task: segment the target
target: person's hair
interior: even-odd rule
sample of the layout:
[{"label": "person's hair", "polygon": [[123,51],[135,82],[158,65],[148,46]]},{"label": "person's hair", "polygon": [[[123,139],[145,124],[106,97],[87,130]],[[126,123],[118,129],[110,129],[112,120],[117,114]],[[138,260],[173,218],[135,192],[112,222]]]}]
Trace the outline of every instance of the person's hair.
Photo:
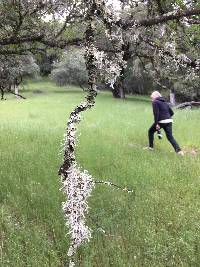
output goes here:
[{"label": "person's hair", "polygon": [[153,93],[152,91],[151,98],[155,98],[163,96],[159,93],[161,92],[155,91]]}]

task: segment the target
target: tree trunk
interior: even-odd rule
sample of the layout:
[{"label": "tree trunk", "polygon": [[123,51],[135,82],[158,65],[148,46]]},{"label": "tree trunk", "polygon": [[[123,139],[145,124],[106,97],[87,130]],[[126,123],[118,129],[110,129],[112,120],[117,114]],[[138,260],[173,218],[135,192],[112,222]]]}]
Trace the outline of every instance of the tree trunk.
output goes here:
[{"label": "tree trunk", "polygon": [[15,84],[13,87],[14,87],[14,91],[16,98],[20,98],[19,93],[19,86]]},{"label": "tree trunk", "polygon": [[4,95],[4,90],[1,86],[0,88],[1,94],[1,100],[5,100]]},{"label": "tree trunk", "polygon": [[170,103],[173,107],[174,106],[176,105],[175,96],[175,92],[173,88],[171,91],[170,89]]},{"label": "tree trunk", "polygon": [[[112,92],[114,97],[117,98],[124,99],[125,97],[124,80],[125,71],[126,67],[123,65],[122,67],[121,65],[121,70],[120,75],[117,80],[113,86],[113,88]],[[124,54],[123,55],[123,59],[126,63],[130,58],[130,53],[129,48],[130,50],[130,44],[128,43],[122,45],[122,50]]]},{"label": "tree trunk", "polygon": [[[113,88],[112,91],[113,97],[116,98],[120,98],[119,93],[117,89],[118,88]],[[114,87],[115,87],[115,86],[114,85]]]},{"label": "tree trunk", "polygon": [[125,98],[125,94],[123,84],[123,77],[119,77],[119,79],[117,80],[113,86],[113,91],[112,89],[113,96],[114,98],[118,98],[123,99]]},{"label": "tree trunk", "polygon": [[119,86],[119,94],[121,99],[124,99],[125,97],[124,87],[123,86]]}]

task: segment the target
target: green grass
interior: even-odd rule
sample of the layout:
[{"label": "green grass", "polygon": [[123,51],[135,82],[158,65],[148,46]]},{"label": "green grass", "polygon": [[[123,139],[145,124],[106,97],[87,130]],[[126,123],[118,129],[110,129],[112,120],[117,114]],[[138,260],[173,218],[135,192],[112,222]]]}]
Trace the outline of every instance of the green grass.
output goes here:
[{"label": "green grass", "polygon": [[[83,114],[83,120],[79,126],[79,145],[77,151],[77,158],[82,167],[90,172],[96,180],[108,180],[123,186],[134,188],[136,194],[129,194],[100,185],[96,187],[90,200],[90,216],[87,221],[94,231],[92,241],[79,249],[77,257],[77,266],[86,267],[121,267],[200,266],[200,158],[199,153],[196,157],[188,155],[182,158],[176,155],[165,137],[161,142],[156,138],[155,152],[143,151],[143,146],[147,145],[147,131],[152,122],[152,113],[150,101],[143,97],[130,97],[123,101],[113,99],[110,93],[100,93],[95,107]],[[67,266],[68,235],[61,208],[61,202],[65,199],[59,190],[60,182],[57,172],[58,168],[62,161],[62,156],[58,156],[61,142],[69,114],[73,107],[85,96],[80,90],[74,87],[59,88],[47,81],[24,85],[26,100],[18,100],[11,96],[7,96],[7,101],[0,101],[0,210],[0,266],[5,267],[44,267],[49,266],[56,267]],[[175,111],[174,124],[174,134],[181,146],[200,149],[200,139],[199,110],[185,111]],[[98,230],[99,226],[106,230],[106,236]]]}]

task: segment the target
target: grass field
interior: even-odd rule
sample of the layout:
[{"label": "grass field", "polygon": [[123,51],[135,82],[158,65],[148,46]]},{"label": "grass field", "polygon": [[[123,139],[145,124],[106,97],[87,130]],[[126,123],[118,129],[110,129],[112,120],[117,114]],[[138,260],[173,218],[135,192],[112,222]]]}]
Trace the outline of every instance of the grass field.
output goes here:
[{"label": "grass field", "polygon": [[[78,251],[77,260],[77,266],[86,267],[123,267],[200,266],[200,154],[194,155],[187,154],[184,158],[177,156],[165,138],[160,142],[156,137],[155,144],[155,152],[145,151],[141,148],[147,145],[147,131],[152,122],[151,102],[145,97],[129,97],[123,101],[113,99],[110,93],[100,93],[95,107],[83,114],[83,120],[79,126],[79,145],[77,151],[77,158],[82,167],[90,172],[96,180],[108,180],[118,184],[123,187],[128,186],[135,189],[135,194],[129,194],[99,185],[93,192],[90,202],[90,215],[87,221],[93,230],[93,239]],[[0,267],[44,267],[48,266],[55,267],[67,266],[68,235],[61,208],[61,203],[64,199],[62,194],[59,190],[60,182],[57,172],[63,156],[58,155],[68,116],[73,107],[80,102],[84,95],[80,90],[74,87],[60,88],[46,81],[28,84],[24,93],[26,100],[18,100],[11,96],[7,96],[7,101],[0,102],[0,250]],[[174,124],[174,134],[180,145],[188,150],[196,149],[200,151],[200,110],[175,111]],[[98,228],[103,228],[107,234],[102,233]]]}]

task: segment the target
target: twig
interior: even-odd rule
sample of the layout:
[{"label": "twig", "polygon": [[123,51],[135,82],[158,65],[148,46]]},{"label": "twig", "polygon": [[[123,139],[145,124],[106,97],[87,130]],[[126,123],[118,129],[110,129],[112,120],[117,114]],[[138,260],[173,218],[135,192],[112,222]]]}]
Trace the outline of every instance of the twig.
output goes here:
[{"label": "twig", "polygon": [[94,181],[95,184],[102,184],[115,187],[118,189],[120,189],[122,191],[129,193],[134,193],[134,190],[126,187],[124,188],[111,182],[107,181]]}]

